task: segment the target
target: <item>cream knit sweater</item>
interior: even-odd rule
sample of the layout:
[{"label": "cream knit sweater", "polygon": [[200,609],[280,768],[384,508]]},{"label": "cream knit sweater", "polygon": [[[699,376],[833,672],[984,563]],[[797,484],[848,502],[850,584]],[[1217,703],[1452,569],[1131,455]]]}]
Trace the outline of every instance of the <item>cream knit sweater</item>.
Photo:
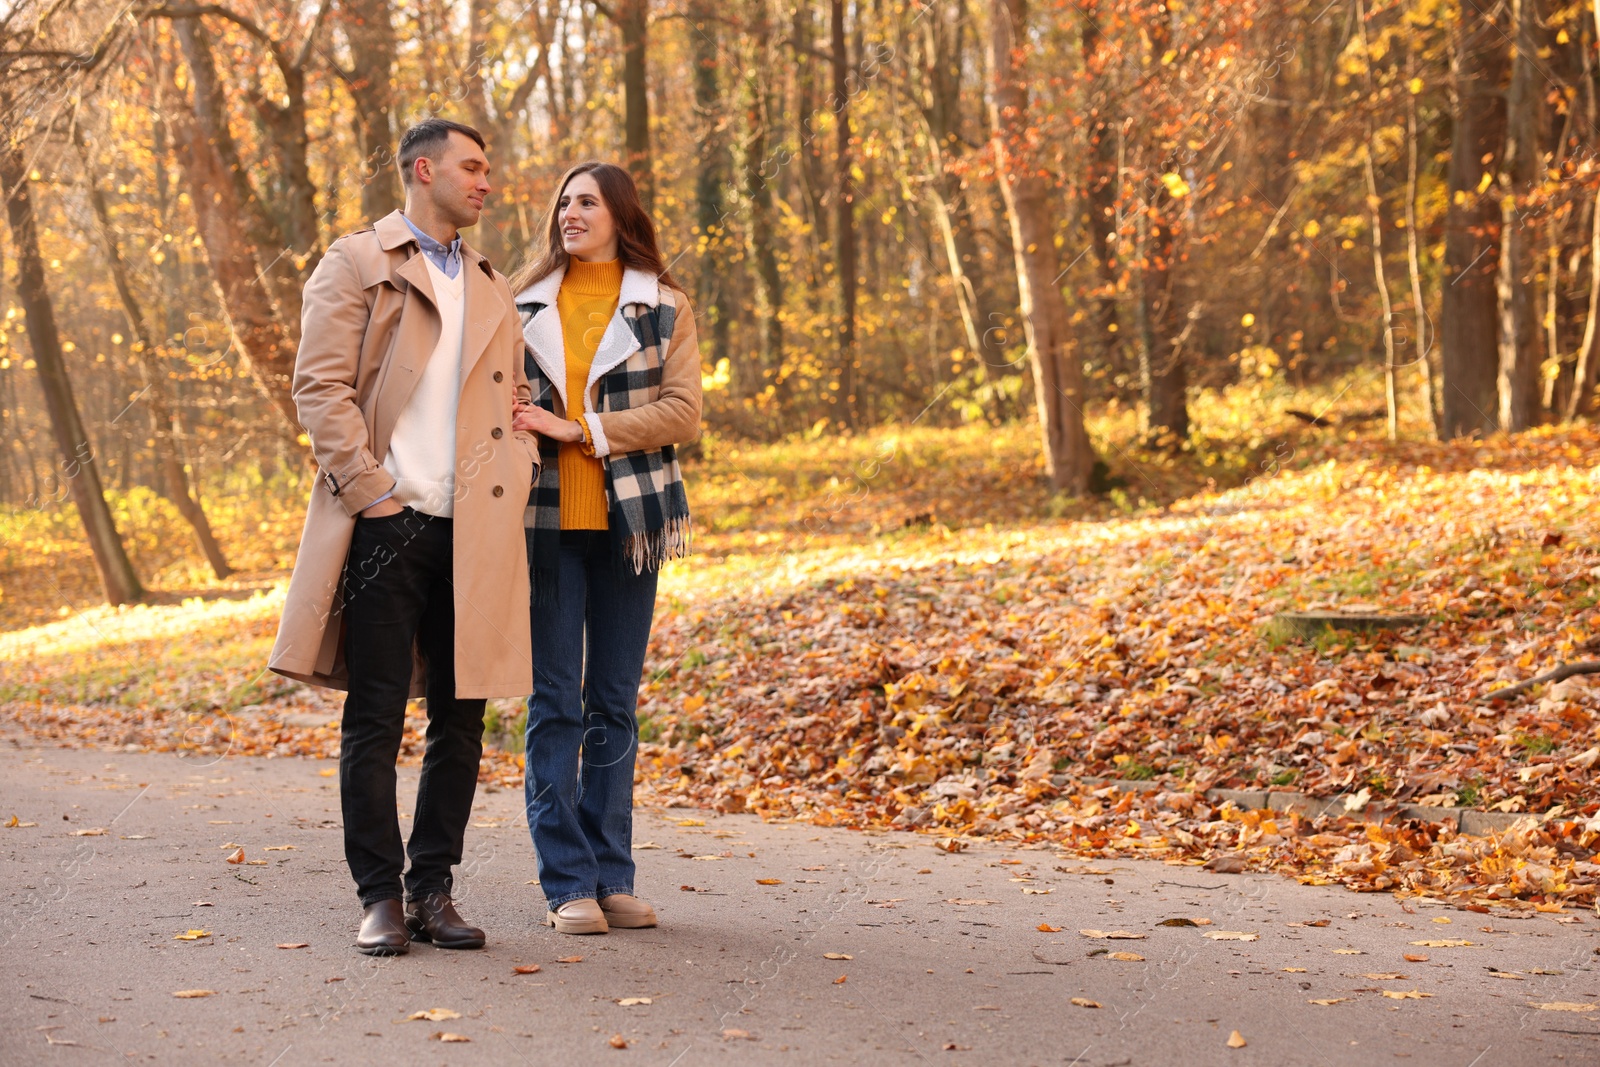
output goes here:
[{"label": "cream knit sweater", "polygon": [[442,322],[439,340],[396,423],[383,466],[396,480],[393,499],[422,513],[445,518],[453,517],[456,451],[456,437],[464,321],[464,283],[467,271],[464,266],[453,279],[447,277],[425,256]]}]

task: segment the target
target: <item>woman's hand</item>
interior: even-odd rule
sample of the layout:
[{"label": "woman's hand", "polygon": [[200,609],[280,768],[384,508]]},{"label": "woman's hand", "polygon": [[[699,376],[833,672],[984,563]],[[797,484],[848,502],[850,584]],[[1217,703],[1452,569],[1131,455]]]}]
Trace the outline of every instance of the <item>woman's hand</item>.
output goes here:
[{"label": "woman's hand", "polygon": [[583,431],[577,422],[561,419],[545,409],[536,405],[519,404],[514,405],[513,430],[530,431],[555,441],[573,443],[583,440]]}]

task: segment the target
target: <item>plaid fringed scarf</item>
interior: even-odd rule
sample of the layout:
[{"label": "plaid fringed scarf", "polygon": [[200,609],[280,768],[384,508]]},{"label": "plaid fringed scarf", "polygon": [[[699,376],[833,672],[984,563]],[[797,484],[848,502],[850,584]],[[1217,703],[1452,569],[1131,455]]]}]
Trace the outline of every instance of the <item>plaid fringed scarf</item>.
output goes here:
[{"label": "plaid fringed scarf", "polygon": [[[618,561],[631,567],[634,573],[658,569],[665,561],[686,555],[690,548],[691,526],[688,502],[674,445],[662,448],[604,455],[610,539]],[[638,408],[659,398],[664,361],[672,336],[677,309],[665,300],[656,308],[639,302],[619,306],[619,311],[641,347],[598,379],[598,413]],[[530,495],[524,519],[536,603],[553,603],[559,560],[560,531],[558,442],[541,438],[541,471]],[[559,415],[560,399],[553,383],[527,347],[524,359],[534,404]],[[517,306],[524,326],[546,305],[526,302]]]}]

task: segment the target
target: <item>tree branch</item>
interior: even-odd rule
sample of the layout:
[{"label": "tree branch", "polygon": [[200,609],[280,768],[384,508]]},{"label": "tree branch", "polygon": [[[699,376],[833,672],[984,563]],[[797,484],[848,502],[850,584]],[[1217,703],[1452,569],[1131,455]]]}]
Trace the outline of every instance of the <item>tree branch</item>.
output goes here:
[{"label": "tree branch", "polygon": [[1476,702],[1504,700],[1530,690],[1541,684],[1560,681],[1573,676],[1600,673],[1600,660],[1589,660],[1566,664],[1520,683],[1483,694],[1475,698]]}]

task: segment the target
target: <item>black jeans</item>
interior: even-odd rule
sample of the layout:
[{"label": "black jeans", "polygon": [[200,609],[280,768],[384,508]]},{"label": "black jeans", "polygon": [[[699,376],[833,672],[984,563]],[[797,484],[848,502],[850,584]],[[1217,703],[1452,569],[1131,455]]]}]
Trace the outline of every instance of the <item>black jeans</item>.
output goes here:
[{"label": "black jeans", "polygon": [[[403,896],[409,901],[452,888],[451,868],[461,861],[465,831],[475,793],[482,743],[485,700],[456,700],[452,572],[453,522],[406,509],[394,516],[357,519],[343,578],[349,688],[341,726],[340,786],[346,857],[363,906],[387,899],[401,899],[403,862],[409,853]],[[420,783],[409,841],[403,850],[396,808],[396,761],[402,738],[415,646],[425,660],[428,727]]]}]

